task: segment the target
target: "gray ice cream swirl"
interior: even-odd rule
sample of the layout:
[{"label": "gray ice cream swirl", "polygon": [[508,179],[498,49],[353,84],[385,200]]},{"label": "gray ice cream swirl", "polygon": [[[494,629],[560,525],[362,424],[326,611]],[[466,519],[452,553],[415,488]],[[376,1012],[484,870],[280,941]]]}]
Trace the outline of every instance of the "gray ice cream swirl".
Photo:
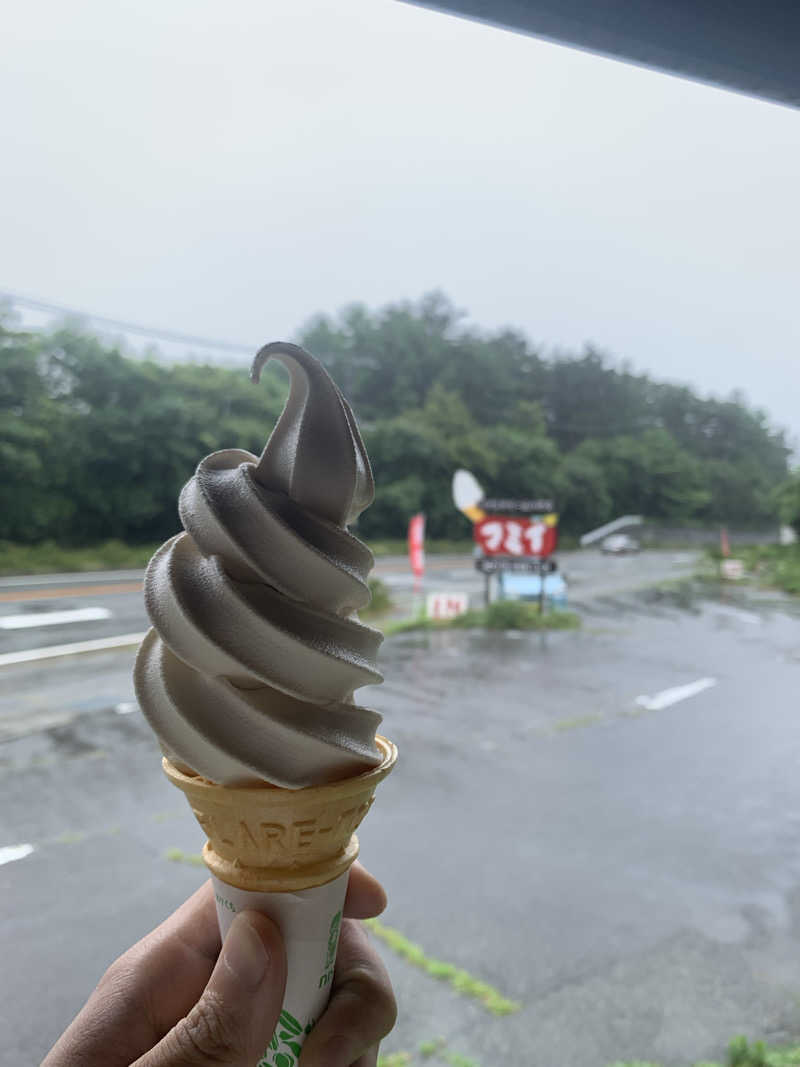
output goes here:
[{"label": "gray ice cream swirl", "polygon": [[374,562],[371,551],[345,528],[372,501],[374,489],[369,462],[351,409],[323,366],[303,348],[283,342],[263,346],[252,365],[251,380],[258,382],[264,362],[274,357],[290,371],[288,400],[260,458],[241,450],[223,450],[204,458],[180,495],[179,510],[185,531],[163,545],[152,558],[145,577],[145,601],[153,627],[142,642],[134,673],[138,700],[163,749],[173,762],[223,786],[269,782],[292,789],[348,776],[381,762],[374,738],[381,716],[352,702],[354,689],[383,680],[375,665],[382,634],[358,621],[356,612],[369,603],[368,574]]}]

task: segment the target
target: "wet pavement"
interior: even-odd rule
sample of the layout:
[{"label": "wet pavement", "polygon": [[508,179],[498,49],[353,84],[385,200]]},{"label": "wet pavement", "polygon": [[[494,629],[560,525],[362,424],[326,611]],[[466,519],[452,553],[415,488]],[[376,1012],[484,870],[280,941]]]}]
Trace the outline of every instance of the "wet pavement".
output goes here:
[{"label": "wet pavement", "polygon": [[[363,859],[388,885],[391,906],[383,919],[434,957],[454,964],[520,1004],[519,1011],[501,1018],[383,948],[400,1001],[400,1020],[384,1051],[410,1051],[442,1035],[449,1049],[483,1066],[601,1067],[620,1059],[650,1059],[675,1066],[718,1057],[736,1032],[777,1042],[800,1039],[800,707],[800,604],[769,595],[685,585],[664,591],[599,593],[582,603],[582,631],[550,634],[461,632],[409,634],[387,640],[382,663],[388,681],[370,694],[402,756],[396,770],[383,786],[361,833]],[[196,854],[204,840],[184,801],[160,775],[156,745],[139,715],[107,679],[130,668],[130,654],[105,653],[111,675],[83,656],[84,682],[118,698],[107,710],[75,709],[70,721],[10,738],[0,745],[0,845],[31,844],[34,852],[1,866],[3,956],[15,960],[15,981],[0,1003],[3,1066],[37,1062],[83,1001],[106,965],[200,884],[203,871],[166,860],[170,848]],[[78,680],[65,673],[61,683],[78,691]]]},{"label": "wet pavement", "polygon": [[[144,632],[148,626],[141,585],[143,570],[86,574],[0,578],[0,664],[3,656],[28,650]],[[558,553],[558,562],[569,583],[570,597],[582,605],[588,598],[630,590],[655,582],[691,574],[698,560],[698,553],[648,550],[633,556],[605,557],[597,550]],[[427,560],[425,578],[417,584],[404,555],[378,558],[373,574],[388,585],[399,615],[416,615],[426,593],[465,591],[476,604],[482,600],[485,581],[469,555],[433,556]]]}]

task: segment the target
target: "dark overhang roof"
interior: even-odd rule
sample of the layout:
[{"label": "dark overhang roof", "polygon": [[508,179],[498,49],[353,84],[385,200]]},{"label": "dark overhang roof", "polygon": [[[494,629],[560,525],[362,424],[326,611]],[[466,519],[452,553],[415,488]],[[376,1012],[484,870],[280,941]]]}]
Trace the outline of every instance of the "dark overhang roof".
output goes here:
[{"label": "dark overhang roof", "polygon": [[790,105],[800,106],[800,0],[405,0],[415,4],[543,38]]}]

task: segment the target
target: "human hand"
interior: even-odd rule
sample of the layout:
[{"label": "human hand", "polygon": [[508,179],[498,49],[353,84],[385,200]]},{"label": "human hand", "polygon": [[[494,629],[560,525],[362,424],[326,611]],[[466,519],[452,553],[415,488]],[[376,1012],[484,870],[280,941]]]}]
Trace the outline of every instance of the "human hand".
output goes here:
[{"label": "human hand", "polygon": [[[276,1028],[286,981],[286,958],[279,930],[266,916],[250,911],[236,914],[222,949],[210,880],[163,923],[116,960],[107,970],[87,1003],[44,1060],[44,1067],[255,1067]],[[387,901],[381,885],[357,862],[350,871],[331,999],[304,1046],[298,1067],[376,1067],[378,1043],[393,1027],[397,1009],[388,975],[358,920],[380,914]]]}]

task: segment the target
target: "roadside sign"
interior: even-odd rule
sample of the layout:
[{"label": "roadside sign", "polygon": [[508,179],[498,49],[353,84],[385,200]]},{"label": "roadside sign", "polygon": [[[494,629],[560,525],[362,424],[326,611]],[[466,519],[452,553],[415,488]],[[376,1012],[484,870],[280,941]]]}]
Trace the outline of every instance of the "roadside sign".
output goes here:
[{"label": "roadside sign", "polygon": [[452,482],[452,495],[455,506],[459,510],[474,523],[485,517],[486,513],[479,505],[483,497],[483,489],[472,474],[468,471],[459,468],[454,474]]},{"label": "roadside sign", "polygon": [[721,561],[721,572],[723,577],[730,580],[742,580],[745,576],[745,570],[744,563],[741,559],[727,558]]},{"label": "roadside sign", "polygon": [[475,558],[475,565],[476,569],[487,575],[504,572],[520,573],[548,574],[556,570],[555,563],[549,559],[529,557],[485,556]]},{"label": "roadside sign", "polygon": [[557,543],[557,526],[553,518],[532,518],[492,515],[475,524],[474,529],[474,538],[485,556],[510,556],[543,558],[553,554]]},{"label": "roadside sign", "polygon": [[427,595],[426,614],[429,619],[440,621],[455,618],[468,612],[469,602],[468,594],[459,592],[440,592]]},{"label": "roadside sign", "polygon": [[484,498],[479,501],[479,505],[485,512],[496,513],[508,512],[518,515],[526,515],[548,513],[553,511],[555,507],[554,503],[551,499],[535,498],[520,499],[498,498]]}]

